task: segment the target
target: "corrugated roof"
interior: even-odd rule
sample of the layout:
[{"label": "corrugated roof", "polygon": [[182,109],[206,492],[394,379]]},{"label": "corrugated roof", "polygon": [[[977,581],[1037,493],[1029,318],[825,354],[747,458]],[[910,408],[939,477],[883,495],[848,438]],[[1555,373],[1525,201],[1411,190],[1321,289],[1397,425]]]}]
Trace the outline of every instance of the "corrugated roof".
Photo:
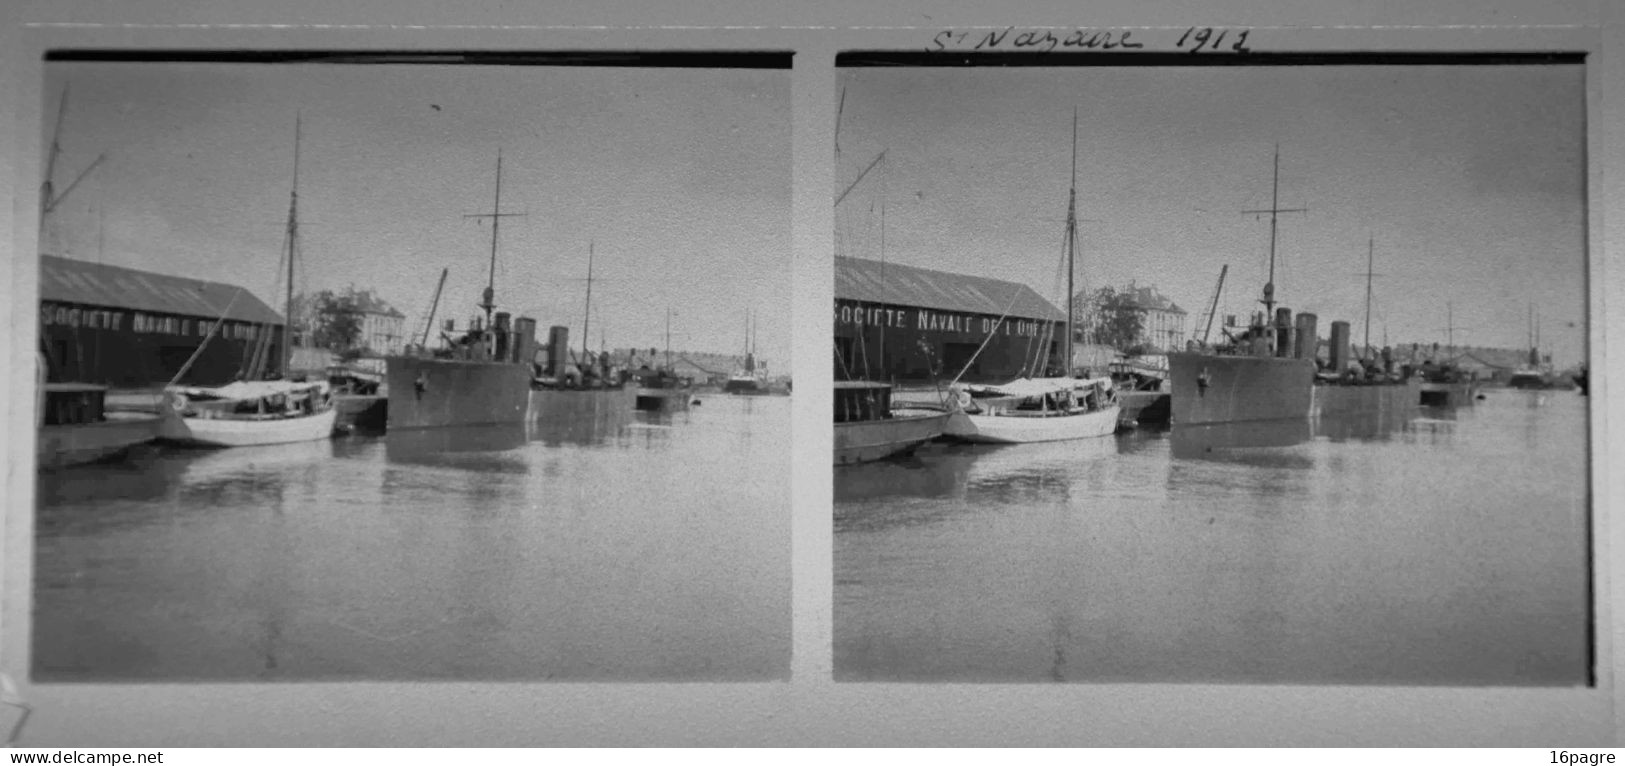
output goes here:
[{"label": "corrugated roof", "polygon": [[238,297],[239,286],[168,275],[41,254],[40,259],[40,300],[218,319],[230,305],[229,319],[255,323],[282,324],[282,316],[245,288]]},{"label": "corrugated roof", "polygon": [[841,256],[835,256],[835,297],[839,299],[994,315],[1008,315],[1028,319],[1065,321],[1065,314],[1027,285],[1003,280],[933,270],[893,263]]}]

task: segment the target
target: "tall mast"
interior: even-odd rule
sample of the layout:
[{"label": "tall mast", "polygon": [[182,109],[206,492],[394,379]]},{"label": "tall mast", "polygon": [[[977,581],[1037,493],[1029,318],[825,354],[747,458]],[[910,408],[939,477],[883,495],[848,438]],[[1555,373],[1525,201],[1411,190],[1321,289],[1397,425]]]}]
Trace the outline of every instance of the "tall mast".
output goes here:
[{"label": "tall mast", "polygon": [[1072,328],[1074,305],[1074,285],[1076,238],[1076,170],[1078,111],[1075,106],[1072,136],[1072,158],[1068,210],[1066,224],[1067,254],[1067,308],[1064,327],[1065,366],[1063,370],[1063,377],[1071,377],[1073,373],[1073,343]]},{"label": "tall mast", "polygon": [[485,327],[490,328],[494,306],[494,272],[496,260],[500,217],[501,163],[501,148],[498,149],[495,185],[495,193],[492,218],[493,230],[488,276],[488,285],[483,294],[483,303],[481,304],[485,311]]},{"label": "tall mast", "polygon": [[1274,165],[1272,188],[1272,206],[1266,210],[1243,210],[1244,215],[1270,213],[1270,246],[1269,271],[1262,301],[1266,308],[1265,323],[1269,323],[1274,312],[1276,247],[1278,226],[1277,217],[1279,213],[1296,212],[1306,212],[1308,209],[1280,209],[1278,205],[1279,169],[1279,145],[1275,144]]},{"label": "tall mast", "polygon": [[488,284],[483,293],[482,302],[478,305],[484,309],[485,318],[484,328],[490,328],[494,306],[494,275],[498,244],[499,225],[501,217],[523,216],[523,213],[504,213],[500,211],[502,156],[500,147],[497,155],[495,187],[495,197],[492,212],[488,214],[472,214],[463,216],[467,218],[491,218],[493,226],[492,231]]},{"label": "tall mast", "polygon": [[288,266],[285,299],[285,320],[283,330],[283,344],[280,370],[284,379],[291,379],[292,338],[291,329],[293,322],[293,301],[294,263],[297,250],[297,199],[299,155],[302,127],[302,118],[296,111],[296,130],[293,156],[292,189],[290,197],[290,209],[287,227],[288,250],[287,255]]},{"label": "tall mast", "polygon": [[589,258],[587,280],[585,311],[583,325],[583,352],[582,363],[587,364],[590,352],[589,332],[590,328],[591,294],[594,243],[589,241]]},{"label": "tall mast", "polygon": [[666,367],[670,370],[672,365],[671,358],[671,322],[672,312],[669,306],[666,313],[666,326],[665,347]]},{"label": "tall mast", "polygon": [[54,205],[53,201],[54,193],[54,167],[61,150],[59,139],[61,130],[65,120],[65,112],[67,101],[67,90],[65,86],[59,104],[59,110],[56,125],[54,129],[45,171],[45,178],[40,192],[41,219],[42,227],[45,218]]},{"label": "tall mast", "polygon": [[1365,355],[1369,356],[1371,352],[1370,335],[1370,319],[1372,295],[1372,278],[1377,275],[1373,274],[1374,244],[1374,238],[1368,236],[1368,271],[1363,275],[1367,277],[1367,284],[1364,329],[1364,335]]}]

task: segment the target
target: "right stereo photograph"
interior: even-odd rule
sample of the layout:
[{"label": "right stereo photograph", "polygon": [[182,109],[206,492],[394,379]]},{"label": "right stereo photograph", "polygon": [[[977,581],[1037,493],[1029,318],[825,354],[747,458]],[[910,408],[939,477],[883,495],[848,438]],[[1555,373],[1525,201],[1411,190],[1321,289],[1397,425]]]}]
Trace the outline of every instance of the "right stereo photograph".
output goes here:
[{"label": "right stereo photograph", "polygon": [[1586,60],[1582,54],[1260,57],[1213,66],[1207,59],[898,57],[844,53],[838,60],[834,223],[834,673],[841,682],[1144,683],[1575,687],[1595,684],[1589,429]]}]

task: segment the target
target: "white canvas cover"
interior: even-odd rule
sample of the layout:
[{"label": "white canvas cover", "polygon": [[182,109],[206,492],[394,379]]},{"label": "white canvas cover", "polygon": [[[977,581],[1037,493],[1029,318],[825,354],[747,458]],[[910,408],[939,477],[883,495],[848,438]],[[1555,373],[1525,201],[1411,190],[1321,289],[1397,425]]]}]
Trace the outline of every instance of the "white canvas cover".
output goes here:
[{"label": "white canvas cover", "polygon": [[999,396],[1008,396],[1025,398],[1042,396],[1059,392],[1067,392],[1089,388],[1098,385],[1104,390],[1109,390],[1113,387],[1110,378],[1101,377],[1093,378],[1076,378],[1057,377],[1053,378],[1021,378],[1004,384],[992,385],[974,385],[966,386],[966,390],[976,393],[983,393]]},{"label": "white canvas cover", "polygon": [[220,387],[197,387],[171,386],[167,390],[180,393],[188,397],[230,400],[252,400],[279,395],[299,395],[316,388],[317,393],[325,393],[330,387],[326,381],[297,382],[276,380],[274,381],[235,381]]}]

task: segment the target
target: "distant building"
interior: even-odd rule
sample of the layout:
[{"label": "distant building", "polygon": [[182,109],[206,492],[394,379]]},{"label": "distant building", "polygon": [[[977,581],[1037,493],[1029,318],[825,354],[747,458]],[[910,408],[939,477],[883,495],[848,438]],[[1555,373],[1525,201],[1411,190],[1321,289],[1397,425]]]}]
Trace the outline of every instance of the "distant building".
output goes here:
[{"label": "distant building", "polygon": [[184,368],[183,384],[219,384],[231,381],[244,368],[263,337],[270,345],[264,355],[269,369],[275,370],[281,363],[283,317],[243,287],[46,255],[40,255],[39,278],[40,331],[38,342],[49,382],[81,382],[133,388],[167,383]]},{"label": "distant building", "polygon": [[[1125,347],[1138,345],[1161,351],[1178,350],[1183,348],[1187,336],[1186,321],[1188,312],[1162,294],[1153,286],[1137,286],[1133,281],[1117,293],[1126,297],[1126,303],[1138,310],[1141,316],[1141,331]],[[1075,300],[1074,316],[1080,337],[1087,342],[1101,342],[1095,330],[1098,316],[1093,294],[1080,293]]]},{"label": "distant building", "polygon": [[394,355],[402,352],[405,342],[404,315],[369,291],[363,291],[352,294],[362,317],[360,340],[361,345],[379,355]]},{"label": "distant building", "polygon": [[850,257],[836,257],[834,318],[835,380],[864,379],[920,383],[958,378],[967,382],[1003,382],[1023,374],[1041,374],[1061,356],[1065,315],[1025,284]]}]

